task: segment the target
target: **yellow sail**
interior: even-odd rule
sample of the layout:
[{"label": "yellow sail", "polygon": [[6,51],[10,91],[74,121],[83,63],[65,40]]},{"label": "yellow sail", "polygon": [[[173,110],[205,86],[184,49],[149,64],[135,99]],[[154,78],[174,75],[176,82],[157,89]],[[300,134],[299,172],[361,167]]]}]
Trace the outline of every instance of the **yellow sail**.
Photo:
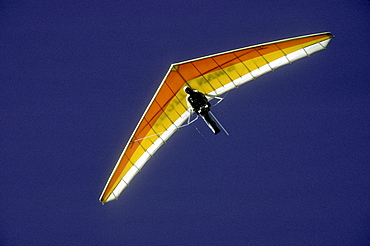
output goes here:
[{"label": "yellow sail", "polygon": [[102,203],[117,199],[120,194],[149,159],[159,148],[190,116],[191,112],[186,103],[186,94],[182,88],[188,86],[210,96],[218,96],[281,66],[310,55],[325,48],[333,36],[329,33],[319,33],[256,45],[209,56],[174,64],[170,68],[141,118],[120,157],[100,197]]}]

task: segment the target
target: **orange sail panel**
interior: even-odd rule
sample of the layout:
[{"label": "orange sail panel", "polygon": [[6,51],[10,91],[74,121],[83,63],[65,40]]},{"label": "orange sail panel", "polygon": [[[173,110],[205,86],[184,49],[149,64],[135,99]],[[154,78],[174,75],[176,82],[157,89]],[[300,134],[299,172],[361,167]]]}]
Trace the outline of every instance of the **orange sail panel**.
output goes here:
[{"label": "orange sail panel", "polygon": [[145,111],[128,142],[117,163],[106,185],[100,198],[102,203],[116,199],[137,173],[158,149],[190,116],[192,112],[188,107],[186,101],[186,94],[182,88],[188,86],[212,97],[220,95],[279,67],[309,55],[325,48],[333,36],[329,33],[319,33],[252,46],[192,60],[171,65],[169,70]]}]

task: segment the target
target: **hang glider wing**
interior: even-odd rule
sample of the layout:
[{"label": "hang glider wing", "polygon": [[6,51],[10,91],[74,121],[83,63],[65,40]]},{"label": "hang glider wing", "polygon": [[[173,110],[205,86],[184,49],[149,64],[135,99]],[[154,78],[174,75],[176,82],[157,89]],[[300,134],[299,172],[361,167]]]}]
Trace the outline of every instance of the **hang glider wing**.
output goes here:
[{"label": "hang glider wing", "polygon": [[102,203],[117,199],[120,194],[149,159],[159,148],[190,116],[191,112],[188,108],[186,101],[186,94],[182,89],[187,86],[212,96],[217,96],[237,87],[283,65],[291,63],[296,60],[305,57],[326,47],[333,36],[329,32],[310,35],[293,38],[252,46],[179,63],[173,64],[170,68],[144,113],[134,131],[120,157],[100,197]]}]

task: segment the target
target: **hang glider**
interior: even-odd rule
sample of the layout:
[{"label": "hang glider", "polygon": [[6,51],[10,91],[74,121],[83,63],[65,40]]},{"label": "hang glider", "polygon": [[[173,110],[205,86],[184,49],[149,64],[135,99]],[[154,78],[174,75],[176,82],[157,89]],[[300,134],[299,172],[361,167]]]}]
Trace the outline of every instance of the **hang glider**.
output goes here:
[{"label": "hang glider", "polygon": [[216,97],[279,67],[292,62],[326,48],[333,35],[327,32],[286,39],[252,46],[178,63],[171,65],[166,75],[141,118],[122,153],[99,199],[103,203],[117,199],[122,191],[126,188],[136,174],[142,169],[144,165],[169,137],[182,126],[192,113],[186,102],[186,94],[183,89],[188,86],[210,96],[209,99]]}]

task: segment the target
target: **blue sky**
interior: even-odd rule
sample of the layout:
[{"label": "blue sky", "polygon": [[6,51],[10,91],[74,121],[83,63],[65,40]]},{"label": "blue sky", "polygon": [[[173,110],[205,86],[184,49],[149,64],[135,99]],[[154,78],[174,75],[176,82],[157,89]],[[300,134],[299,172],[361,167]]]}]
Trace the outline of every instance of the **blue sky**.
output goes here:
[{"label": "blue sky", "polygon": [[[3,200],[1,204],[0,244],[7,245],[231,245],[370,245],[370,205],[369,126],[370,118],[369,19],[370,1],[280,1],[121,1],[78,3],[72,1],[26,2],[1,1],[0,8],[1,163],[0,181]],[[178,131],[158,151],[117,200],[102,206],[98,198],[125,144],[158,86],[172,63],[265,42],[330,30],[335,36],[326,49],[269,73],[229,93],[223,102],[212,110],[231,135],[214,136],[201,121]],[[198,133],[194,126],[198,128],[205,138]]]}]

